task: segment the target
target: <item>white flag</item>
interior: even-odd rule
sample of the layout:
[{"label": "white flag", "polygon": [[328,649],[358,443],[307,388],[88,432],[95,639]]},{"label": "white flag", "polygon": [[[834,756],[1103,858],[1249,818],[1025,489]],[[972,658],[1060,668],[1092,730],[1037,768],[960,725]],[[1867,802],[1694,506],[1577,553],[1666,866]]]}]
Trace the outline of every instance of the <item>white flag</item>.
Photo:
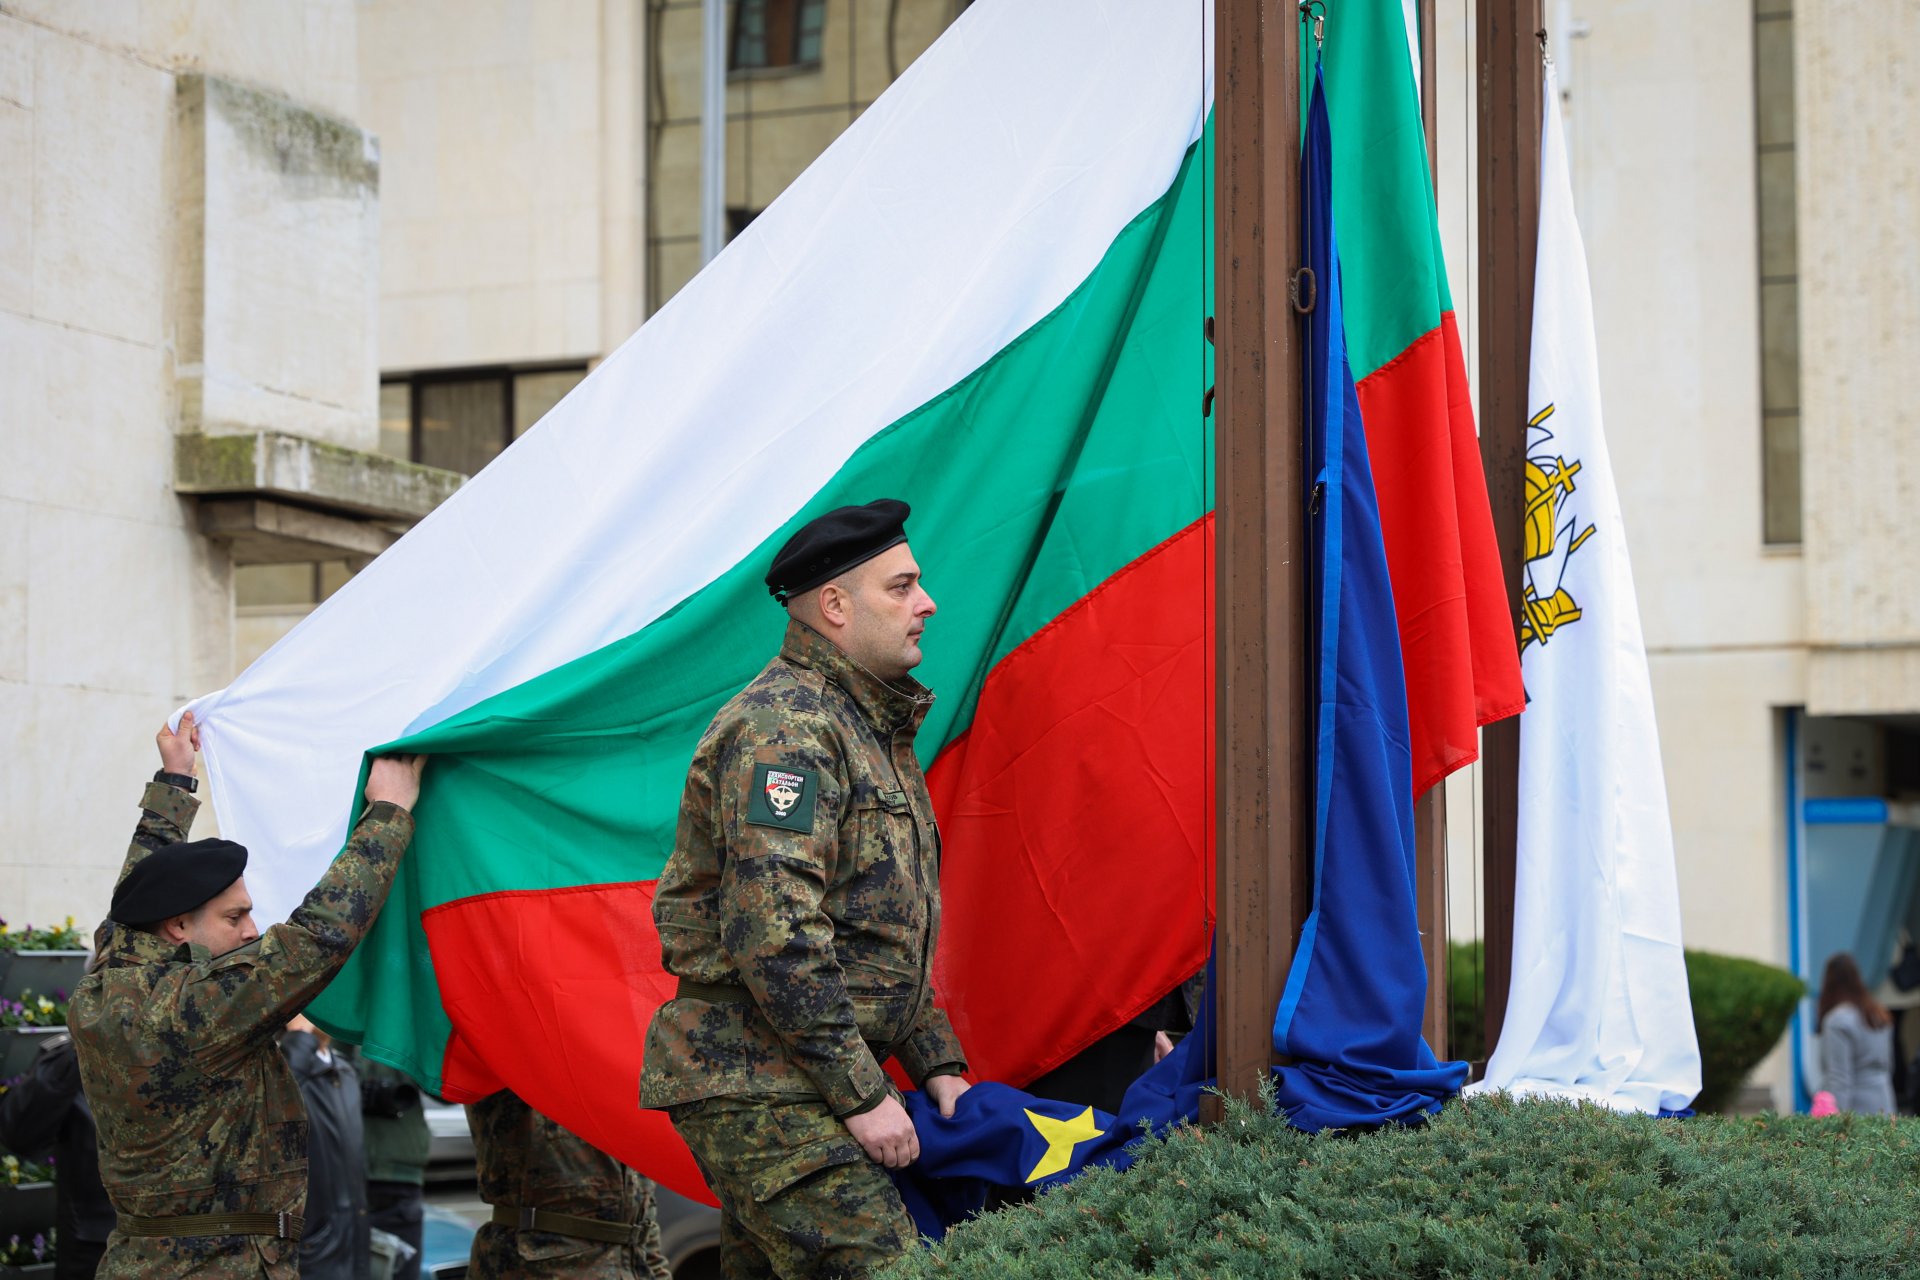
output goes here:
[{"label": "white flag", "polygon": [[1621,512],[1603,431],[1589,277],[1573,204],[1555,78],[1547,69],[1541,159],[1541,201],[1531,358],[1522,669],[1530,703],[1521,721],[1519,828],[1512,974],[1503,1031],[1476,1092],[1490,1089],[1585,1100],[1624,1110],[1651,1112],[1686,1108],[1701,1088],[1701,1070],[1684,963],[1672,837],[1649,676]]}]

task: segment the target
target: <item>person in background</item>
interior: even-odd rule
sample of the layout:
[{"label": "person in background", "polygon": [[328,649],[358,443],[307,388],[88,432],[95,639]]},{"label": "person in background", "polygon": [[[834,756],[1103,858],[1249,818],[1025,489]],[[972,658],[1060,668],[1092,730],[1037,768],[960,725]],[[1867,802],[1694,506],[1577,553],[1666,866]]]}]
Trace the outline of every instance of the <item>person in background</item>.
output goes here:
[{"label": "person in background", "polygon": [[305,1230],[300,1241],[299,1272],[302,1280],[369,1280],[371,1261],[360,1084],[352,1063],[334,1049],[331,1038],[301,1014],[290,1021],[280,1044],[306,1103],[308,1122],[308,1184]]},{"label": "person in background", "polygon": [[1059,1066],[1028,1083],[1025,1090],[1036,1097],[1089,1106],[1118,1115],[1125,1094],[1135,1081],[1172,1051],[1178,1039],[1192,1030],[1204,989],[1205,970],[1200,971],[1131,1021],[1100,1039]]},{"label": "person in background", "polygon": [[1836,1110],[1866,1114],[1892,1114],[1895,1110],[1892,1080],[1893,1056],[1893,1028],[1890,1013],[1868,992],[1855,959],[1843,951],[1829,958],[1820,987],[1817,1026],[1819,1036],[1823,1091],[1832,1093]]},{"label": "person in background", "polygon": [[51,1156],[55,1171],[56,1280],[92,1280],[117,1219],[101,1181],[93,1116],[82,1088],[76,1054],[69,1035],[54,1036],[41,1050],[27,1073],[0,1097],[0,1141],[17,1156],[34,1159]]},{"label": "person in background", "polygon": [[493,1207],[491,1220],[481,1225],[472,1245],[468,1275],[473,1280],[539,1280],[548,1276],[583,1280],[672,1280],[662,1249],[653,1182],[540,1113],[510,1090],[502,1090],[466,1107],[474,1144],[479,1195]]},{"label": "person in background", "polygon": [[368,1217],[372,1227],[392,1234],[416,1250],[412,1257],[394,1267],[393,1280],[418,1280],[423,1242],[423,1190],[425,1170],[430,1155],[431,1139],[419,1088],[401,1072],[347,1048],[347,1056],[354,1062],[360,1077],[360,1104],[365,1143]]}]

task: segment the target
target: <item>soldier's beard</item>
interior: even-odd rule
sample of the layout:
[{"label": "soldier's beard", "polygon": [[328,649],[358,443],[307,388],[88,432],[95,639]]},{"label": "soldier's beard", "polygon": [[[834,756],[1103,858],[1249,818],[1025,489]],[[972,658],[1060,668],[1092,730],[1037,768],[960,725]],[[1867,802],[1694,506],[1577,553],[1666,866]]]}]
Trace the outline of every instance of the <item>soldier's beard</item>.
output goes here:
[{"label": "soldier's beard", "polygon": [[[855,595],[851,603],[849,623],[844,634],[843,650],[859,664],[882,681],[904,678],[922,660],[917,638],[909,638],[896,629],[900,625],[880,611],[870,608]],[[909,619],[907,626],[917,625],[918,619]]]}]

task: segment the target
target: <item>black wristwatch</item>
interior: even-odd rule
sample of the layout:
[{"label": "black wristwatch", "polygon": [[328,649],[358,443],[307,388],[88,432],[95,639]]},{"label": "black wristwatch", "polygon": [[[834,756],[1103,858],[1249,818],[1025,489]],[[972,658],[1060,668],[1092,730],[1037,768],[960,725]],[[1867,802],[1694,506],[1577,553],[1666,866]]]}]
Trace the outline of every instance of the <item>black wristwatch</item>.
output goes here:
[{"label": "black wristwatch", "polygon": [[153,778],[155,782],[176,787],[190,793],[196,792],[198,783],[197,778],[190,774],[182,774],[161,770],[156,772]]}]

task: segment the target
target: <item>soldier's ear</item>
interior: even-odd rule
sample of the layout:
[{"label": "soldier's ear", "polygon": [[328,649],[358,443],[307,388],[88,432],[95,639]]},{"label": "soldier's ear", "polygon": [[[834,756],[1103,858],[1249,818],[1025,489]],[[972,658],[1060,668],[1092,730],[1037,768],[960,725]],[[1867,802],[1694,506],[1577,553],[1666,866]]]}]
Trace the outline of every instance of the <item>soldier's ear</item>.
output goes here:
[{"label": "soldier's ear", "polygon": [[833,625],[843,626],[850,620],[852,601],[852,593],[845,580],[836,580],[821,587],[818,594],[818,606],[822,618]]}]

